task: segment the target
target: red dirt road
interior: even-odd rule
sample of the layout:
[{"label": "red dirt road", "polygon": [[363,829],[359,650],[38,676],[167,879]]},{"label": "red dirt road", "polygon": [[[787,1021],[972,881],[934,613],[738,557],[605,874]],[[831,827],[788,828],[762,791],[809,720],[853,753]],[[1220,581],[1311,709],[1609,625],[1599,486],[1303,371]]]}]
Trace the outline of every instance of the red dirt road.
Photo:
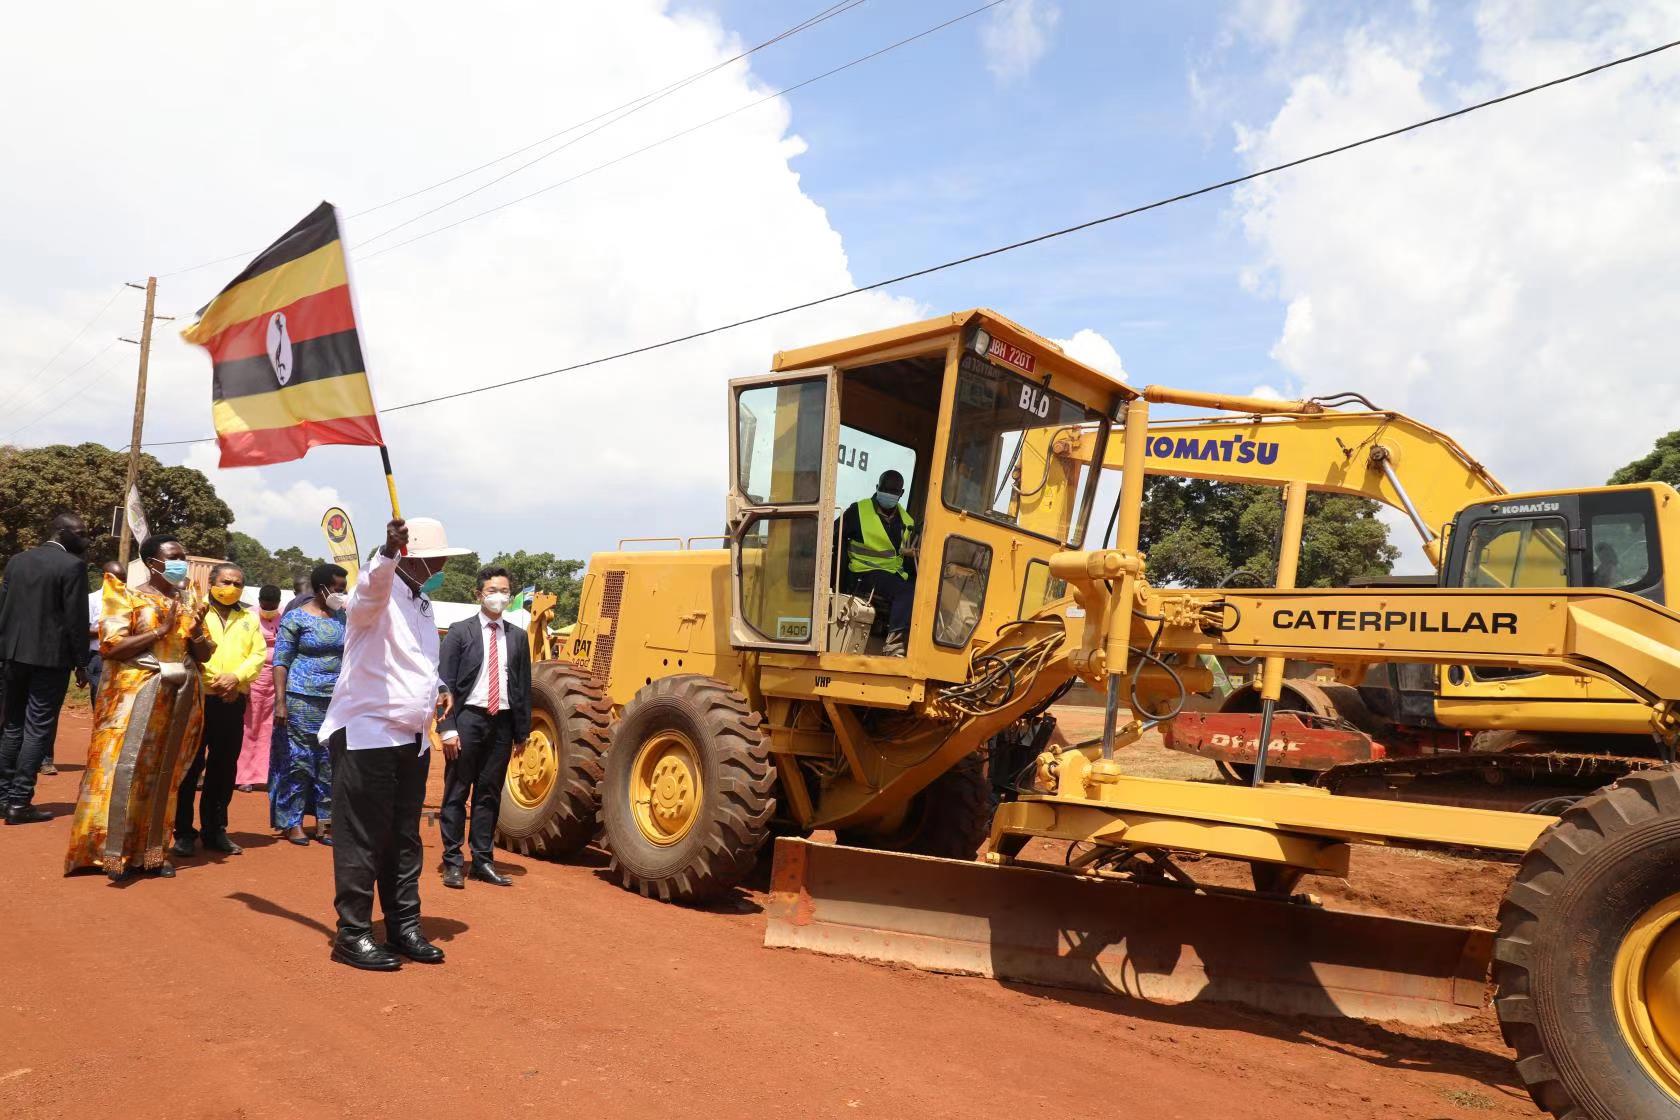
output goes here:
[{"label": "red dirt road", "polygon": [[[517,886],[444,891],[430,867],[422,885],[427,932],[449,952],[447,964],[373,976],[330,963],[330,851],[272,842],[261,794],[235,794],[233,830],[244,856],[186,862],[177,878],[111,885],[101,876],[60,876],[67,821],[0,829],[0,893],[6,949],[0,969],[0,1117],[234,1118],[314,1116],[862,1117],[1235,1118],[1534,1116],[1488,1016],[1454,1032],[1397,1032],[1369,1024],[1283,1018],[1214,1006],[1170,1007],[891,969],[765,948],[757,895],[709,913],[658,905],[623,892],[599,876],[600,858],[568,866],[500,856]],[[1378,853],[1379,884],[1430,894],[1461,864]],[[68,815],[80,768],[44,780],[38,803]],[[78,758],[87,743],[86,712],[66,712],[59,758]]]}]

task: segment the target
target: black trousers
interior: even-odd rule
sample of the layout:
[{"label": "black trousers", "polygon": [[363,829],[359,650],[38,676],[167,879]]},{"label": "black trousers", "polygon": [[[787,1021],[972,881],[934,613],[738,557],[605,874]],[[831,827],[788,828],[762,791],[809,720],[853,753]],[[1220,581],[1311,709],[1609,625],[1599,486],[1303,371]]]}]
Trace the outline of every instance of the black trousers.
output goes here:
[{"label": "black trousers", "polygon": [[333,767],[333,851],[335,902],[340,937],[350,938],[371,932],[373,896],[377,888],[388,937],[418,928],[420,919],[419,877],[423,859],[420,819],[431,755],[421,753],[418,741],[388,747],[349,751],[342,729],[328,739]]},{"label": "black trousers", "polygon": [[872,595],[878,612],[884,609],[888,619],[887,633],[899,633],[907,631],[910,625],[915,586],[914,579],[887,572],[872,570],[857,574],[853,593],[863,596]]},{"label": "black trousers", "polygon": [[200,774],[205,779],[199,798],[199,815],[203,836],[216,837],[226,834],[229,806],[234,790],[238,758],[242,745],[244,715],[248,699],[241,694],[232,701],[207,696],[204,701],[203,731],[200,747],[178,790],[174,832],[177,839],[196,838],[200,833],[193,828],[193,804]]},{"label": "black trousers", "polygon": [[457,758],[446,763],[443,794],[439,817],[444,866],[460,868],[463,864],[461,852],[469,800],[471,804],[470,846],[474,863],[492,862],[494,831],[512,744],[513,724],[512,713],[505,709],[492,717],[485,709],[464,706],[455,717],[460,746]]},{"label": "black trousers", "polygon": [[0,806],[28,806],[33,800],[37,774],[43,758],[50,756],[71,673],[68,667],[35,666],[20,662],[10,662],[5,667],[2,711],[4,715],[0,730]]}]

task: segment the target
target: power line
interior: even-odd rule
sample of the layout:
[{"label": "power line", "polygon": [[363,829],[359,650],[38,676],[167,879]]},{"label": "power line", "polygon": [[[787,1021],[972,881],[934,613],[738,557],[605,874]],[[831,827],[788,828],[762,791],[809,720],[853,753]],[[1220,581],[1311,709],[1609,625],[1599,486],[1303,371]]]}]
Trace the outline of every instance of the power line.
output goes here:
[{"label": "power line", "polygon": [[[110,350],[119,340],[111,339],[100,349],[76,367],[70,370],[42,389],[30,395],[27,400],[11,404],[7,410],[15,415],[42,402],[49,391],[62,384]],[[50,412],[6,434],[5,439],[23,430],[37,422]]]},{"label": "power line", "polygon": [[[985,12],[1010,0],[990,0],[990,2],[826,71],[788,86],[705,121],[664,137],[611,160],[595,165],[557,182],[474,213],[361,256],[360,260],[368,260],[544,194],[720,122],[736,115],[869,61]],[[357,244],[356,248],[397,229],[400,225]]]},{"label": "power line", "polygon": [[[38,424],[57,413],[70,403],[77,399],[106,374],[116,367],[117,362],[108,362],[93,373],[75,391],[64,396],[54,406],[27,423],[13,430],[0,438],[7,442],[14,436]],[[76,369],[81,370],[111,349],[118,340],[112,340],[108,345]]]},{"label": "power line", "polygon": [[[866,0],[845,0],[764,42],[730,59],[688,77],[600,116],[606,116],[626,110],[566,142],[513,167],[458,195],[410,217],[363,240],[362,244],[369,243],[441,211],[517,174],[618,123],[709,75],[763,48],[862,4]],[[382,204],[351,217],[372,212],[387,204]],[[426,188],[407,197],[434,189]],[[511,158],[510,154],[491,163]],[[520,152],[538,145],[529,145]],[[483,170],[488,164],[474,170]]]},{"label": "power line", "polygon": [[[1659,54],[1680,45],[1676,40],[1438,115],[1241,175],[1117,212],[833,294],[597,358],[512,379],[406,403],[379,410],[381,414],[398,412],[565,374],[685,343],[956,267],[1090,229],[1122,219],[1229,188],[1463,116]],[[146,443],[150,447],[175,446],[212,441],[214,437]]]},{"label": "power line", "polygon": [[44,373],[49,368],[104,315],[124,290],[125,285],[119,285],[103,306],[56,352],[31,375],[29,380],[33,381]]},{"label": "power line", "polygon": [[[430,192],[531,150],[569,133],[626,110],[623,115],[600,126],[605,127],[694,82],[762,50],[861,5],[867,0],[840,0],[815,14],[732,57],[583,120],[574,123],[544,137],[449,177],[351,214],[351,218],[360,217]],[[259,250],[248,249],[160,275],[160,279],[171,278],[215,265],[248,258]],[[485,187],[522,169],[516,168],[484,185]],[[576,140],[553,150],[562,150]],[[383,236],[393,230],[386,230],[375,237]]]}]

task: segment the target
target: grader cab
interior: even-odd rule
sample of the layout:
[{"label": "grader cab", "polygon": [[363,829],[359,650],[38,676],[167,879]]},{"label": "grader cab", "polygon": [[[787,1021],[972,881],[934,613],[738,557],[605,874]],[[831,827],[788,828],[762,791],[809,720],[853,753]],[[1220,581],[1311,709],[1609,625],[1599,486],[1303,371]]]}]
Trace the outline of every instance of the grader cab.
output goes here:
[{"label": "grader cab", "polygon": [[[834,829],[844,842],[964,859],[974,857],[988,830],[996,795],[979,748],[1073,677],[1066,663],[1049,668],[1063,623],[1027,621],[1065,593],[1050,558],[1084,543],[1102,472],[1051,455],[1056,435],[1084,426],[1105,433],[1125,395],[1120,383],[995,314],[976,310],[777,356],[772,373],[731,383],[726,549],[614,552],[591,558],[578,621],[557,662],[538,665],[536,733],[510,771],[501,825],[504,842],[517,850],[564,856],[589,841],[597,811],[624,883],[660,897],[693,902],[728,889],[751,869],[765,836]],[[888,468],[905,479],[903,504],[915,522],[911,627],[903,656],[888,656],[878,606],[853,586],[836,534],[845,509],[870,494]]]},{"label": "grader cab", "polygon": [[[577,625],[533,677],[534,730],[508,775],[498,840],[521,853],[565,857],[599,838],[622,885],[665,901],[697,903],[724,894],[752,873],[767,839],[778,836],[765,943],[1164,1000],[1235,1000],[1283,1010],[1441,1023],[1482,1007],[1491,966],[1501,1022],[1536,1102],[1559,1116],[1680,1118],[1680,772],[1638,773],[1554,817],[1346,798],[1299,786],[1232,787],[1129,776],[1122,753],[1206,685],[1207,655],[1324,661],[1351,675],[1380,662],[1591,675],[1635,696],[1666,751],[1680,738],[1680,615],[1641,595],[1594,587],[1293,589],[1294,564],[1280,565],[1277,588],[1158,589],[1147,584],[1138,547],[1144,471],[1125,471],[1099,539],[1089,540],[1108,439],[1124,439],[1127,464],[1146,459],[1150,401],[1256,413],[1270,402],[1124,385],[989,311],[972,311],[778,355],[772,373],[731,384],[727,549],[611,552],[591,557]],[[1293,893],[1304,876],[1346,876],[1353,844],[1453,849],[1522,860],[1495,932],[1321,911]],[[887,467],[901,473],[919,536],[909,639],[902,657],[889,655],[837,547],[836,522]],[[1055,738],[1050,707],[1078,677],[1107,695],[1101,740],[1069,746]],[[1184,866],[1204,856],[1249,865],[1254,890],[1202,887]],[[1084,465],[1054,454],[1059,437],[1079,426],[1097,442]],[[1285,505],[1298,531],[1305,492]],[[797,838],[831,829],[836,845]]]}]

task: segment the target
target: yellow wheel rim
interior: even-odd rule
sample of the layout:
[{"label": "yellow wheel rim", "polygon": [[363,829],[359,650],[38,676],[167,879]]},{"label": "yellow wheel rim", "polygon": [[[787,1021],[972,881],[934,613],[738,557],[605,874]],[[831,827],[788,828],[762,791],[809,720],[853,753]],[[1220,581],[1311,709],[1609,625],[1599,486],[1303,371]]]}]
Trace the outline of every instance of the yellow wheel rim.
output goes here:
[{"label": "yellow wheel rim", "polygon": [[698,753],[691,740],[679,731],[663,729],[641,745],[632,764],[632,778],[629,789],[634,819],[643,836],[651,842],[663,846],[675,844],[688,834],[698,814],[702,791]]},{"label": "yellow wheel rim", "polygon": [[539,807],[548,796],[558,777],[557,729],[547,713],[536,709],[532,714],[531,732],[520,754],[507,769],[506,788],[516,804],[528,809]]},{"label": "yellow wheel rim", "polygon": [[1653,1079],[1670,1095],[1680,1101],[1680,894],[1674,894],[1651,908],[1631,929],[1618,950],[1614,970],[1614,1000],[1619,1024],[1628,1044]]}]

